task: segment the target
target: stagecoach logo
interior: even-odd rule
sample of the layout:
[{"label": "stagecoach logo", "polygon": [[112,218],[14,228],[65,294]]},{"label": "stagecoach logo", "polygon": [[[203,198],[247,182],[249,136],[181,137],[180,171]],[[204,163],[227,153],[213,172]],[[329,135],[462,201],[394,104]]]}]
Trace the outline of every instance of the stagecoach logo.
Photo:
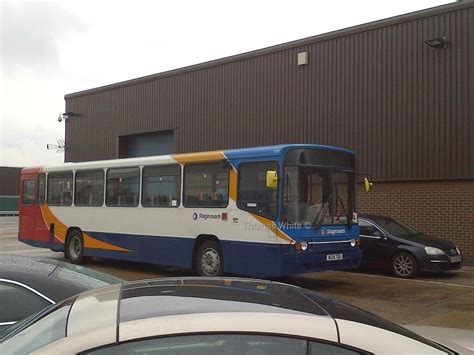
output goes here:
[{"label": "stagecoach logo", "polygon": [[215,220],[220,219],[221,219],[221,214],[211,214],[197,213],[193,213],[193,220],[202,219],[206,220],[211,219]]},{"label": "stagecoach logo", "polygon": [[345,234],[346,232],[347,231],[343,228],[341,229],[321,229],[321,235],[325,236],[326,235],[330,235],[332,236],[341,234]]}]

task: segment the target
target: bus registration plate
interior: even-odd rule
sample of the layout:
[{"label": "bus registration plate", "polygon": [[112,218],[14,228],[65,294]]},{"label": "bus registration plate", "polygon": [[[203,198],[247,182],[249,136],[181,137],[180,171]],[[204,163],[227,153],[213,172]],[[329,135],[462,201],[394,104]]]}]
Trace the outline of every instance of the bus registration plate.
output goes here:
[{"label": "bus registration plate", "polygon": [[340,254],[329,254],[326,256],[326,260],[328,261],[332,261],[341,260],[343,259],[343,255],[342,253]]}]

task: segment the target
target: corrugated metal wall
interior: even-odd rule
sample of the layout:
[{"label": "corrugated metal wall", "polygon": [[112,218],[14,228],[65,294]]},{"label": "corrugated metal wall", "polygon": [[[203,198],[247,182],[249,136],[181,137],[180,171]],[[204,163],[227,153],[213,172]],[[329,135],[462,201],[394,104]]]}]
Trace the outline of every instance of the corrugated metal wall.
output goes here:
[{"label": "corrugated metal wall", "polygon": [[0,196],[19,196],[20,187],[20,178],[21,168],[11,167],[0,167]]},{"label": "corrugated metal wall", "polygon": [[[174,129],[177,152],[185,152],[284,143],[315,143],[335,145],[355,150],[358,154],[359,170],[371,173],[376,180],[396,180],[474,178],[474,124],[473,120],[474,50],[474,4],[455,4],[308,39],[206,64],[66,96],[66,109],[78,114],[66,122],[66,161],[79,161],[118,158],[118,136]],[[447,36],[450,43],[446,49],[431,50],[423,41],[439,36]],[[297,52],[309,52],[309,65],[297,67]]]}]

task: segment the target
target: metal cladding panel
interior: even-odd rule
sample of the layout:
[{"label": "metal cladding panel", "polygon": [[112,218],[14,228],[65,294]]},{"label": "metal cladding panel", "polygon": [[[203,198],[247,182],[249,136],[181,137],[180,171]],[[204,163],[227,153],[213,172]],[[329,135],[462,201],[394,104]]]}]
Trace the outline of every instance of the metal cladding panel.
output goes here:
[{"label": "metal cladding panel", "polygon": [[[474,178],[473,74],[474,70],[474,5],[455,4],[415,14],[341,31],[218,61],[66,96],[66,109],[80,115],[66,122],[66,162],[118,158],[118,136],[174,129],[176,153],[288,143],[312,143],[334,145],[353,150],[358,154],[359,171],[372,173],[375,180]],[[445,35],[449,41],[448,47],[432,50],[423,41]],[[308,51],[309,65],[297,66],[297,53]]]},{"label": "metal cladding panel", "polygon": [[20,190],[20,182],[21,168],[11,167],[0,167],[0,196],[19,196]]}]

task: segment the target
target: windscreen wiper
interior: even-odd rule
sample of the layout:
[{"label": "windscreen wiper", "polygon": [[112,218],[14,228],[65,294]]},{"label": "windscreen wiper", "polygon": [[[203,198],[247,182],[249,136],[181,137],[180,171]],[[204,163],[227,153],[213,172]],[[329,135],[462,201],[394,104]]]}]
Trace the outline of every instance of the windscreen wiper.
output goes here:
[{"label": "windscreen wiper", "polygon": [[329,208],[329,203],[325,203],[323,206],[317,219],[317,221],[315,225],[315,228],[318,229],[320,228],[324,220],[324,218]]}]

